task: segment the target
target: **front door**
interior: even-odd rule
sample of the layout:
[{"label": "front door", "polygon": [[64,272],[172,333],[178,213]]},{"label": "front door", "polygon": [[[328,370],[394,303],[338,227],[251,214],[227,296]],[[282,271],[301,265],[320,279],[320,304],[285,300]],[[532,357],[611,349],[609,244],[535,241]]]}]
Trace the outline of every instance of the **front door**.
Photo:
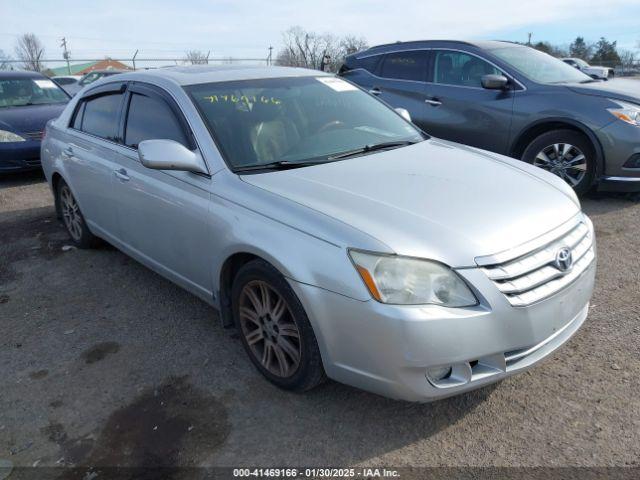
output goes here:
[{"label": "front door", "polygon": [[197,149],[177,105],[154,87],[133,84],[127,94],[123,144],[119,148],[119,167],[114,173],[115,194],[121,242],[132,255],[178,283],[208,299],[212,299],[211,250],[209,211],[211,177],[188,172],[155,170],[147,168],[140,163],[137,153],[137,146],[142,140],[161,139],[174,140],[191,149]]},{"label": "front door", "polygon": [[425,103],[426,109],[421,126],[425,131],[433,136],[500,153],[506,153],[508,148],[514,101],[514,88],[511,84],[507,90],[490,90],[482,88],[481,79],[486,74],[502,74],[502,72],[488,62],[473,54],[452,50],[433,50],[432,55],[432,64],[427,85]]}]

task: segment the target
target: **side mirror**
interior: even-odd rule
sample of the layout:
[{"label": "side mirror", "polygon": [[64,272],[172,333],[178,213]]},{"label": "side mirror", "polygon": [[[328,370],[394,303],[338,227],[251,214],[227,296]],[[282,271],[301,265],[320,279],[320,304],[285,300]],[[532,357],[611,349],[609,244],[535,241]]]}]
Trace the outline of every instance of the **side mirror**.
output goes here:
[{"label": "side mirror", "polygon": [[203,160],[198,153],[188,149],[176,141],[163,139],[147,140],[141,142],[138,146],[138,155],[141,162],[147,168],[159,170],[171,170],[186,171],[198,173],[208,173]]},{"label": "side mirror", "polygon": [[410,114],[407,109],[401,108],[395,108],[395,111],[406,120],[410,122],[412,122],[412,120]]},{"label": "side mirror", "polygon": [[505,76],[501,75],[491,74],[487,74],[489,75],[484,75],[481,79],[481,83],[483,88],[493,90],[502,90],[506,88],[508,84],[509,80]]}]

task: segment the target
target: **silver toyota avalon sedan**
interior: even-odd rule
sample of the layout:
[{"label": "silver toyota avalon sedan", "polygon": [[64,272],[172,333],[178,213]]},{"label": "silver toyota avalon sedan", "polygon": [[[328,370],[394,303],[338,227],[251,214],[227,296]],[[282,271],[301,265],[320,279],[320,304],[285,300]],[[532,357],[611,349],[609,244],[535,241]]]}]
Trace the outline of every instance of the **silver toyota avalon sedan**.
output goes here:
[{"label": "silver toyota avalon sedan", "polygon": [[279,387],[298,391],[313,388],[327,377],[386,396],[415,401],[429,401],[480,387],[531,367],[567,341],[586,319],[596,271],[594,230],[570,187],[556,176],[522,162],[427,136],[408,121],[406,112],[397,112],[347,81],[320,72],[301,69],[200,66],[123,74],[96,82],[77,94],[59,118],[49,123],[42,146],[42,164],[55,197],[56,208],[74,243],[81,248],[91,247],[99,237],[214,306],[224,325],[237,328],[249,358],[265,377]]}]

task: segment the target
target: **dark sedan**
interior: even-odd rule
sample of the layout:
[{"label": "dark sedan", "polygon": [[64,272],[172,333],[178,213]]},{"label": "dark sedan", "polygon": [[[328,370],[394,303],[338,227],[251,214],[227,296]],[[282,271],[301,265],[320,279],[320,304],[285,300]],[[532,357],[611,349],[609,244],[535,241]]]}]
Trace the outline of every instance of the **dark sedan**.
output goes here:
[{"label": "dark sedan", "polygon": [[41,74],[33,72],[0,72],[0,173],[34,169],[40,167],[40,144],[45,126],[48,121],[59,116],[68,102],[70,97],[57,85],[51,80]]}]

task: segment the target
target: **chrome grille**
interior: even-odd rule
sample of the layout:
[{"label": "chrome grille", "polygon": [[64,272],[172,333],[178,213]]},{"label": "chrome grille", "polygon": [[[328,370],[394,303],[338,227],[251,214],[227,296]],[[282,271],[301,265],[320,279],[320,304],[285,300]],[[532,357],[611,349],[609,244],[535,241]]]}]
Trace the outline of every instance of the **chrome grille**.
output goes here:
[{"label": "chrome grille", "polygon": [[33,132],[28,132],[24,133],[24,137],[25,137],[30,140],[41,140],[43,136],[43,131],[35,131]]},{"label": "chrome grille", "polygon": [[[518,307],[526,306],[551,296],[571,283],[584,272],[595,259],[594,236],[592,227],[589,220],[585,216],[580,222],[563,235],[537,249],[513,259],[497,264],[483,266],[482,270],[505,296],[512,305]],[[562,271],[555,264],[557,254],[564,246],[571,250],[573,265],[568,271]]]}]

